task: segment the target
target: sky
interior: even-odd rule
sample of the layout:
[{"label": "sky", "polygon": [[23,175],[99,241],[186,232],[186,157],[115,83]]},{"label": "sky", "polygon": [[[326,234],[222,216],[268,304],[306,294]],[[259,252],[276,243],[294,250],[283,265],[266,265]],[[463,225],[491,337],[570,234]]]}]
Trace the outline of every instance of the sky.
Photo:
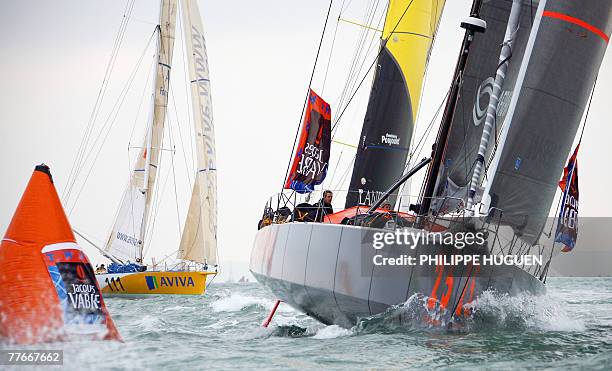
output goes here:
[{"label": "sky", "polygon": [[[264,204],[282,185],[329,2],[325,0],[303,2],[272,0],[264,1],[199,1],[205,32],[210,67],[217,152],[219,223],[218,238],[221,263],[236,279],[247,272],[251,247]],[[0,157],[2,165],[2,189],[0,193],[0,230],[5,231],[35,165],[42,162],[50,165],[59,194],[65,194],[73,163],[95,104],[128,1],[110,0],[83,1],[1,0],[0,5],[0,44],[2,48],[0,89]],[[85,166],[65,205],[72,225],[101,246],[108,237],[135,152],[141,143],[149,109],[150,74],[154,49],[146,45],[157,22],[159,7],[156,0],[135,0],[94,129],[97,145],[89,148]],[[164,162],[158,181],[162,190],[147,255],[159,259],[177,250],[191,189],[189,180],[192,157],[190,121],[184,82],[182,35],[177,35],[168,125]],[[332,115],[336,114],[356,45],[362,35],[371,48],[358,59],[364,66],[356,78],[361,79],[375,54],[379,34],[337,19],[342,9],[341,18],[361,23],[370,11],[375,23],[382,19],[385,1],[337,0],[333,4],[312,85],[332,106]],[[582,144],[580,158],[581,216],[611,216],[608,188],[612,178],[605,165],[612,156],[610,114],[612,75],[612,54],[608,51],[603,61]],[[417,139],[434,115],[449,85],[462,35],[458,22],[468,14],[470,0],[448,0],[431,57],[415,134]],[[371,78],[368,77],[344,115],[335,140],[355,145],[365,111]],[[355,149],[338,144],[333,146],[326,188],[341,187]],[[119,98],[140,57],[144,56],[124,99]],[[97,251],[81,240],[95,265],[104,261]],[[419,177],[413,183],[418,192]],[[430,148],[431,136],[424,148]]]}]

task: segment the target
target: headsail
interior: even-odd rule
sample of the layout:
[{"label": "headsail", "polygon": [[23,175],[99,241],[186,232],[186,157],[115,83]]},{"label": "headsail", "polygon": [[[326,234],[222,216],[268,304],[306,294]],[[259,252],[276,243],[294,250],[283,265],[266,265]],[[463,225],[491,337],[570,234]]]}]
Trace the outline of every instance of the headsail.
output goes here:
[{"label": "headsail", "polygon": [[[454,113],[444,158],[442,174],[436,194],[439,199],[433,201],[433,206],[438,213],[453,210],[461,202],[465,205],[472,175],[478,152],[488,107],[492,102],[492,96],[499,56],[512,6],[512,0],[482,2],[480,9],[480,17],[487,22],[487,30],[473,40],[470,50],[470,55],[466,64],[457,108]],[[505,117],[521,62],[533,22],[532,15],[536,13],[537,3],[529,0],[523,0],[518,30],[511,34],[513,47],[508,69],[505,74],[504,86],[498,101],[495,130],[491,135],[496,136]]]},{"label": "headsail", "polygon": [[176,13],[176,0],[163,0],[161,4],[158,46],[158,62],[156,70],[154,97],[153,120],[147,131],[145,142],[134,168],[123,196],[121,205],[110,236],[104,249],[120,259],[133,261],[137,259],[142,259],[142,252],[148,217],[152,202],[160,156],[168,98],[171,66],[175,35]]},{"label": "headsail", "polygon": [[555,194],[559,176],[570,150],[582,117],[588,97],[601,64],[612,28],[612,1],[588,2],[573,0],[562,0],[554,1],[540,0],[539,6],[512,98],[498,148],[488,172],[489,181],[485,193],[485,204],[502,209],[502,222],[511,226],[523,241],[532,244],[537,242],[547,218]]},{"label": "headsail", "polygon": [[346,201],[347,208],[360,203],[372,203],[391,185],[402,175],[407,156],[419,105],[426,67],[430,50],[440,19],[445,0],[390,0],[382,37],[382,44],[358,147],[350,185],[350,192]]},{"label": "headsail", "polygon": [[202,263],[217,264],[217,198],[216,155],[209,70],[206,46],[201,19],[196,1],[183,1],[181,6],[190,81],[197,157],[197,168],[192,195],[178,253],[178,258]]}]

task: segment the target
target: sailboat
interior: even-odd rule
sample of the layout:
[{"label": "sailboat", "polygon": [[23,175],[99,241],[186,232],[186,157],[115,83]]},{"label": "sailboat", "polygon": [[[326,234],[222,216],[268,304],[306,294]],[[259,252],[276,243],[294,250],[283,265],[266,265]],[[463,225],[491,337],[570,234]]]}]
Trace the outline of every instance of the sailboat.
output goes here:
[{"label": "sailboat", "polygon": [[[525,0],[473,1],[469,16],[462,21],[464,36],[431,155],[415,164],[408,157],[425,69],[445,1],[430,0],[390,0],[388,6],[371,91],[344,210],[318,220],[301,217],[307,206],[301,201],[299,192],[310,194],[321,179],[289,172],[286,184],[295,179],[312,187],[293,187],[274,197],[278,206],[276,211],[269,200],[252,248],[250,269],[257,280],[270,289],[280,300],[326,324],[352,327],[362,318],[380,314],[392,307],[421,299],[427,312],[409,320],[423,320],[430,325],[451,325],[471,314],[470,306],[486,290],[508,295],[544,293],[547,273],[554,254],[561,250],[558,244],[547,245],[545,228],[565,161],[570,154],[612,31],[612,2]],[[480,234],[483,239],[460,246],[439,239],[429,242],[420,239],[411,248],[401,247],[393,235],[427,236],[436,231],[451,235]],[[402,197],[398,197],[401,185],[423,168],[428,169],[417,202],[408,206],[408,212],[400,212]],[[518,259],[507,264],[457,264],[467,256],[476,256],[486,262],[496,257]],[[390,248],[377,252],[371,242],[382,233],[391,233]],[[545,257],[535,264],[526,264],[525,256]],[[304,146],[298,146],[295,159],[305,157]],[[396,262],[398,266],[381,265],[382,258]],[[287,217],[286,209],[294,206],[298,211]],[[305,119],[301,130],[314,125]],[[412,259],[423,264],[402,264]],[[326,147],[315,141],[308,145]],[[571,181],[573,170],[565,173]]]},{"label": "sailboat", "polygon": [[168,104],[177,12],[177,0],[162,0],[159,23],[156,29],[157,49],[152,108],[152,122],[148,125],[141,149],[131,173],[111,232],[101,253],[112,261],[106,269],[102,268],[96,276],[103,293],[113,295],[179,294],[195,295],[204,294],[208,275],[217,275],[217,229],[216,160],[208,59],[201,18],[196,1],[182,1],[181,11],[192,105],[197,168],[195,172],[191,199],[177,254],[178,264],[160,269],[154,265],[152,269],[143,265],[143,250],[146,244],[145,233],[151,222],[152,205],[157,184],[157,174],[161,159],[162,140]]}]

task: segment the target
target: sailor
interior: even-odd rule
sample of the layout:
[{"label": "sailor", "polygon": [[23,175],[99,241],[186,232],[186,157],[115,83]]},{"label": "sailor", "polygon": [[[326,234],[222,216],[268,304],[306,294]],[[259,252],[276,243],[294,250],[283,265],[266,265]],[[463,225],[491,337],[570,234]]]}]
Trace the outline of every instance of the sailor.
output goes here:
[{"label": "sailor", "polygon": [[319,222],[323,222],[325,215],[330,215],[334,213],[332,204],[331,204],[333,196],[333,192],[326,190],[323,192],[323,196],[319,202],[314,205],[316,208],[316,212],[315,221]]},{"label": "sailor", "polygon": [[387,211],[391,211],[392,209],[392,207],[390,203],[389,202],[385,202],[381,207],[383,209]]}]

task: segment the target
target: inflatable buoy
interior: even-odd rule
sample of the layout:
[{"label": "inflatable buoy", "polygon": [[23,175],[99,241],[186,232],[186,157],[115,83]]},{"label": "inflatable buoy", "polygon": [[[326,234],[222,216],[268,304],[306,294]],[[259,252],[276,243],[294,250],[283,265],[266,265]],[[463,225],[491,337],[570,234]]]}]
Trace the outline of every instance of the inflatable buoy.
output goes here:
[{"label": "inflatable buoy", "polygon": [[7,338],[9,343],[28,344],[77,338],[105,339],[122,340],[106,308],[90,262],[78,245],[59,199],[48,167],[43,164],[36,167],[0,245],[0,337]]}]

